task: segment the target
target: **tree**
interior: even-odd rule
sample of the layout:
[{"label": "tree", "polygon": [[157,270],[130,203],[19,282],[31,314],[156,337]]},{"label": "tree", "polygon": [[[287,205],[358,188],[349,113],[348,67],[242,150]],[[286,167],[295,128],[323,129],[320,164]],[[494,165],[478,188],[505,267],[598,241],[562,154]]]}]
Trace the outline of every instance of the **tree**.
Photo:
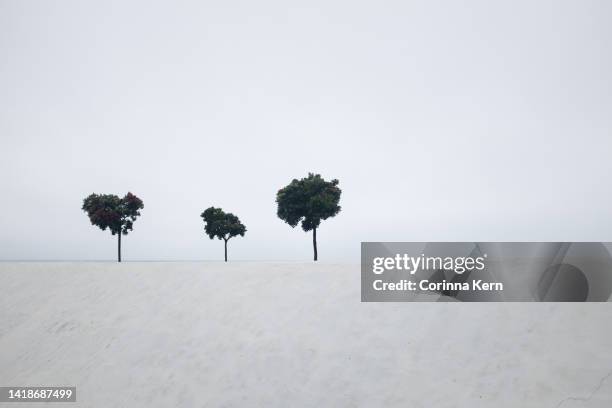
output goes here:
[{"label": "tree", "polygon": [[319,174],[309,173],[308,177],[299,180],[295,179],[288,185],[278,191],[276,199],[278,206],[277,213],[278,217],[294,228],[301,221],[302,229],[307,232],[313,230],[313,239],[314,261],[318,260],[317,245],[317,238],[316,233],[321,221],[334,216],[340,212],[341,208],[338,204],[341,196],[341,190],[338,186],[339,182],[336,178],[330,182],[325,181]]},{"label": "tree", "polygon": [[115,195],[105,194],[92,194],[85,198],[83,204],[82,208],[87,214],[92,224],[103,230],[109,229],[112,235],[118,234],[118,262],[121,262],[121,235],[127,235],[133,228],[133,223],[140,214],[140,210],[144,208],[143,201],[129,191],[122,199]]},{"label": "tree", "polygon": [[240,221],[238,217],[231,213],[226,213],[220,208],[210,207],[204,211],[201,215],[205,224],[205,231],[210,239],[218,238],[219,240],[223,239],[225,244],[225,262],[227,262],[227,244],[230,238],[240,235],[240,236],[244,236],[247,228]]}]

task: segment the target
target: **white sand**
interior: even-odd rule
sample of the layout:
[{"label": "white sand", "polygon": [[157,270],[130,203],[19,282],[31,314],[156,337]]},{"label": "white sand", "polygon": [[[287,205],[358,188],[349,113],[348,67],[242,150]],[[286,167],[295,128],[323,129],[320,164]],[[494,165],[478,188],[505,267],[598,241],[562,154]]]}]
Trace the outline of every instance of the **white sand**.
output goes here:
[{"label": "white sand", "polygon": [[[379,406],[402,407],[612,407],[612,304],[558,304],[360,303],[360,273],[357,265],[277,263],[1,263],[0,270],[0,386],[76,385],[78,400],[77,404],[51,404],[55,407],[198,407],[202,406],[321,407]],[[46,404],[6,404],[4,405],[41,407]]]}]

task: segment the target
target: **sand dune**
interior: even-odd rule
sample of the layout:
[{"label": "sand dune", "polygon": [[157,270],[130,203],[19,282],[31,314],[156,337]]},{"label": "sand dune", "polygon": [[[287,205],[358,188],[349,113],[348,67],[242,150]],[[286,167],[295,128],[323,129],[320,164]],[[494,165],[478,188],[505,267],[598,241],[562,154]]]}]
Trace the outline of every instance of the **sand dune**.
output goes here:
[{"label": "sand dune", "polygon": [[295,263],[208,263],[0,263],[0,385],[76,385],[78,401],[69,407],[198,407],[202,406],[321,407],[383,406],[400,407],[612,407],[612,312],[610,304],[432,303],[360,303],[360,274],[358,265]]}]

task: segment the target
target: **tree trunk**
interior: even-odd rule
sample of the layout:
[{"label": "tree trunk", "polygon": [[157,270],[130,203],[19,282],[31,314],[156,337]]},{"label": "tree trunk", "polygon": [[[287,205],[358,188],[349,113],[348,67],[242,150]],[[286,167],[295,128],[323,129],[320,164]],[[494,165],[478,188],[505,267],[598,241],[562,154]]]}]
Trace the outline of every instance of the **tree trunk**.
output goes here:
[{"label": "tree trunk", "polygon": [[227,258],[227,244],[228,240],[227,239],[223,241],[225,241],[225,261],[226,263],[228,259]]},{"label": "tree trunk", "polygon": [[314,257],[314,261],[317,261],[318,259],[317,247],[316,236],[316,228],[313,228],[313,241]]},{"label": "tree trunk", "polygon": [[118,234],[118,262],[121,262],[121,230]]}]

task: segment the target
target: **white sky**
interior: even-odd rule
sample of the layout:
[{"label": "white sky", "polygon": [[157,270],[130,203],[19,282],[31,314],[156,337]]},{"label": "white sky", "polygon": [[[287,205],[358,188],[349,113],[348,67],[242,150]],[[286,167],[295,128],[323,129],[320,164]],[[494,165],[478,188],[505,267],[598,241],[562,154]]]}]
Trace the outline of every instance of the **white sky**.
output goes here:
[{"label": "white sky", "polygon": [[452,240],[482,241],[545,240],[612,240],[612,28],[612,2],[604,1],[421,1],[312,1],[302,4],[283,1],[161,2],[0,1],[0,259],[114,260],[116,239],[90,225],[80,208],[84,197],[93,192],[123,194],[130,190],[145,201],[144,213],[123,243],[125,260],[223,259],[223,242],[206,238],[199,213],[213,204],[238,215],[248,228],[247,237],[230,240],[229,259],[311,260],[311,237],[298,228],[293,230],[276,217],[275,191],[311,171],[340,180],[342,212],[319,229],[319,257],[325,261],[359,261],[359,241]]}]

